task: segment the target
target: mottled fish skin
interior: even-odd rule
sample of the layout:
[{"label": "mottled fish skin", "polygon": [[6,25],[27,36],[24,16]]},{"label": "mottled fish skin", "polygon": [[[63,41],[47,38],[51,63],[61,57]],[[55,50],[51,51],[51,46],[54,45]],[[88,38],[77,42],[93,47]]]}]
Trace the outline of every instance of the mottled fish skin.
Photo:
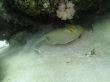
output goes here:
[{"label": "mottled fish skin", "polygon": [[36,45],[47,44],[51,45],[64,44],[68,43],[75,40],[79,37],[80,37],[81,33],[82,35],[83,29],[81,26],[77,25],[71,25],[67,26],[67,28],[59,29],[58,29],[48,33],[39,39],[36,43]]},{"label": "mottled fish skin", "polygon": [[68,26],[68,28],[60,29],[58,29],[49,33],[46,35],[45,34],[46,42],[47,43],[53,45],[61,44],[65,44],[75,40],[79,37],[80,37],[81,33],[83,32],[83,28],[77,25],[70,25],[72,26]]}]

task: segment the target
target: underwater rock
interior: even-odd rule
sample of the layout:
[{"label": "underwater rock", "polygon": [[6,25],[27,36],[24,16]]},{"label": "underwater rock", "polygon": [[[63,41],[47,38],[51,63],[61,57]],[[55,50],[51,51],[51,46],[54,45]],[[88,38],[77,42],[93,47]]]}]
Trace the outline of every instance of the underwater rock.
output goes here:
[{"label": "underwater rock", "polygon": [[8,13],[6,8],[5,7],[4,1],[2,0],[0,0],[0,18],[1,20],[5,20],[6,22],[10,22],[8,21],[12,18],[11,17]]},{"label": "underwater rock", "polygon": [[10,46],[14,47],[17,46],[22,46],[26,44],[28,39],[31,35],[32,34],[25,31],[24,31],[22,32],[17,33],[10,38],[9,42]]},{"label": "underwater rock", "polygon": [[41,12],[40,11],[40,9],[39,11],[40,6],[38,6],[38,2],[35,1],[37,0],[15,0],[15,5],[22,11],[30,15],[35,15]]},{"label": "underwater rock", "polygon": [[[15,4],[16,5],[18,9],[27,14],[30,16],[37,16],[39,14],[45,14],[45,12],[51,15],[51,16],[55,16],[59,18],[58,12],[60,5],[60,4],[64,4],[66,6],[64,7],[61,8],[64,8],[63,11],[64,9],[65,11],[65,7],[66,7],[68,6],[67,2],[68,3],[72,2],[70,3],[76,6],[73,8],[69,7],[71,8],[70,12],[72,11],[85,10],[83,11],[88,10],[97,10],[96,12],[99,10],[103,0],[53,0],[55,1],[51,0],[14,0]],[[69,16],[71,17],[66,17],[70,19],[74,17]],[[74,16],[74,13],[71,15]],[[67,15],[69,12],[68,10],[68,12]],[[63,13],[62,15],[64,15]]]},{"label": "underwater rock", "polygon": [[[21,10],[22,12],[25,12],[27,14],[31,16],[35,16],[42,13],[41,13],[48,12],[48,13],[53,12],[55,3],[56,4],[56,1],[57,1],[58,4],[58,1],[57,0],[56,1],[50,1],[50,0],[14,0],[15,4],[18,7],[19,10]],[[50,5],[52,5],[50,6]],[[53,2],[53,3],[52,2]],[[52,4],[51,4],[52,3]]]},{"label": "underwater rock", "polygon": [[100,8],[102,4],[103,0],[77,0],[73,1],[75,2],[77,10],[96,10],[100,9]]}]

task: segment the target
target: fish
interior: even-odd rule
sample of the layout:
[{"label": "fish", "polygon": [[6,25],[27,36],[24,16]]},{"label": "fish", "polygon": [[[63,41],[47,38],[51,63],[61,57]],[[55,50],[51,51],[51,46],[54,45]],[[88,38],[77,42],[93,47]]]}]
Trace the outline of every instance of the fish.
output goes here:
[{"label": "fish", "polygon": [[[69,25],[64,28],[60,28],[53,31],[49,32],[43,36],[38,40],[37,39],[36,46],[39,47],[39,45],[45,44],[52,45],[63,45],[71,42],[79,38],[83,32],[84,31],[83,27],[82,27],[79,25]],[[35,47],[34,48],[35,50]]]}]

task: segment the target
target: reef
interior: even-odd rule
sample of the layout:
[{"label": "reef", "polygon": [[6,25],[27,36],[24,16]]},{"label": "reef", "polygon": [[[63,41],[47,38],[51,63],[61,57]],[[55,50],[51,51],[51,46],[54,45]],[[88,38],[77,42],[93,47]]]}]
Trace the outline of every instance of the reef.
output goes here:
[{"label": "reef", "polygon": [[[98,0],[10,0],[0,0],[0,31],[1,29],[0,35],[0,39],[8,39],[12,36],[18,32],[27,31],[32,33],[37,32],[41,28],[38,26],[48,24],[53,24],[53,27],[57,28],[61,27],[61,28],[68,24],[76,24],[80,25],[83,23],[84,25],[84,21],[87,22],[88,22],[87,17],[90,18],[90,17],[94,19],[97,15],[104,13],[107,11],[108,13],[110,10],[109,5],[110,1]],[[89,20],[89,23],[91,23],[94,21]],[[58,25],[60,26],[57,26]]]}]

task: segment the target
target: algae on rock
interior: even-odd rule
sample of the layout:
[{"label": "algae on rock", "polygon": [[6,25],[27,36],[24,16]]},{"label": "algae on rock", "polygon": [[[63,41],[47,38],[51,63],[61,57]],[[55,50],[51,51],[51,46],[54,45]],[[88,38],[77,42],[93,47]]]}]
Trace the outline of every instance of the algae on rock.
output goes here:
[{"label": "algae on rock", "polygon": [[74,4],[75,4],[76,11],[77,10],[96,10],[100,9],[100,7],[102,3],[103,0],[14,0],[15,4],[18,8],[18,9],[27,14],[31,16],[33,16],[43,13],[47,12],[46,13],[54,14],[52,13],[56,14],[57,8],[58,10],[59,3],[63,3],[61,2],[65,3],[69,1],[70,1]]}]

